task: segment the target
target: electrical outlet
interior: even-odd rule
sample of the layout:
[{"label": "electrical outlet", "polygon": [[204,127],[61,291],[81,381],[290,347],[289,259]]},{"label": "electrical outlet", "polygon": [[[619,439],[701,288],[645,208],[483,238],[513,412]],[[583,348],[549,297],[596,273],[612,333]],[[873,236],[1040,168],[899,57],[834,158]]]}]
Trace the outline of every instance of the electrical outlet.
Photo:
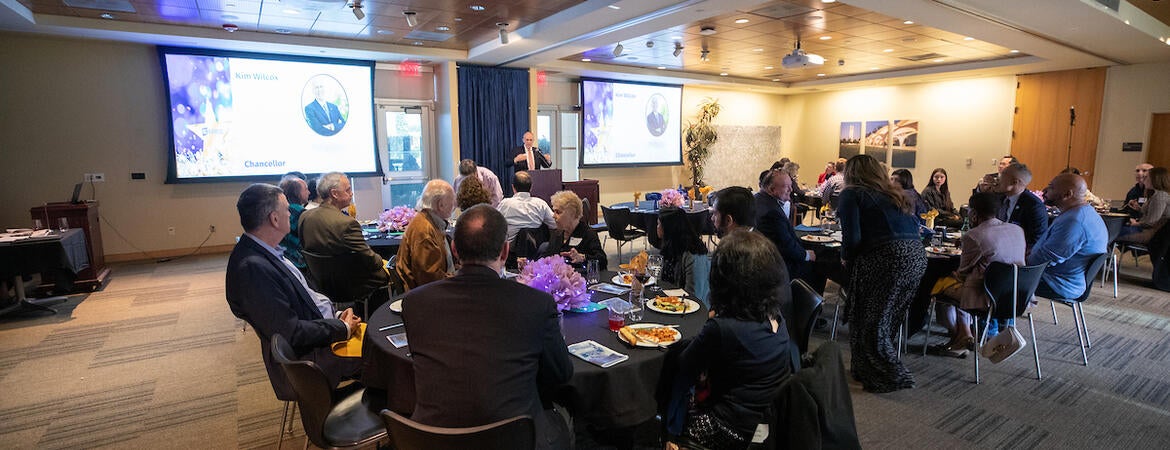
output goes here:
[{"label": "electrical outlet", "polygon": [[85,173],[83,180],[86,182],[104,182],[105,180],[104,173]]},{"label": "electrical outlet", "polygon": [[176,234],[175,227],[172,226],[167,228],[168,235],[173,236]]},{"label": "electrical outlet", "polygon": [[209,225],[209,232],[212,233],[216,232],[216,229],[215,225]]}]

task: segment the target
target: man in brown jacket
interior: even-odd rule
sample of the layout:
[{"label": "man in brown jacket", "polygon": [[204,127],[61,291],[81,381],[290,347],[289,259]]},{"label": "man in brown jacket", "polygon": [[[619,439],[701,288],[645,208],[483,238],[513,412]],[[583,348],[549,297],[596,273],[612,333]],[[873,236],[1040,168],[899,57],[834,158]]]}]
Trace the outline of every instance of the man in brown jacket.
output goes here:
[{"label": "man in brown jacket", "polygon": [[320,207],[305,211],[300,217],[299,228],[304,250],[318,255],[329,256],[357,253],[364,255],[361,270],[353,274],[357,283],[370,290],[386,286],[389,281],[389,273],[384,269],[385,261],[371,249],[363,237],[360,225],[353,217],[347,216],[341,212],[351,204],[353,196],[352,186],[347,176],[339,172],[331,172],[321,176],[317,185],[317,189],[321,203]]},{"label": "man in brown jacket", "polygon": [[397,254],[396,270],[408,291],[426,283],[447,278],[454,270],[454,263],[446,233],[447,223],[455,208],[455,195],[453,187],[444,180],[432,180],[425,187],[420,201],[421,209],[407,227]]}]

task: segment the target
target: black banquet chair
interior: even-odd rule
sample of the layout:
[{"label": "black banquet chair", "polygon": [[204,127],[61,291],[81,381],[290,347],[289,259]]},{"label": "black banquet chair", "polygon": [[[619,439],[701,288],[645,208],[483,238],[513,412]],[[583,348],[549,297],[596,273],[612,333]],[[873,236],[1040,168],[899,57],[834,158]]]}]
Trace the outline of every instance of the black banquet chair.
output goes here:
[{"label": "black banquet chair", "polygon": [[622,249],[624,244],[629,243],[640,237],[645,238],[647,234],[642,231],[630,228],[632,220],[631,212],[627,209],[623,208],[618,208],[612,209],[601,205],[603,216],[607,225],[609,236],[617,241],[619,256],[619,265],[623,260],[623,254]]},{"label": "black banquet chair", "polygon": [[785,319],[791,339],[795,340],[802,356],[809,351],[808,345],[815,323],[823,308],[823,298],[819,295],[805,282],[799,279],[793,279],[791,283],[792,297],[792,315],[791,320]]},{"label": "black banquet chair", "polygon": [[326,376],[314,362],[295,360],[295,355],[291,346],[284,337],[276,333],[272,338],[271,355],[281,366],[296,394],[296,401],[301,413],[302,423],[308,442],[322,449],[347,448],[358,448],[372,444],[386,437],[386,430],[374,411],[381,410],[384,405],[378,403],[375,395],[366,396],[364,387],[334,402],[334,393]]},{"label": "black banquet chair", "polygon": [[338,255],[323,255],[308,251],[301,250],[317,291],[326,296],[337,305],[339,310],[347,304],[362,305],[362,317],[369,317],[369,312],[390,297],[389,285],[373,289],[363,288],[361,279],[367,272],[368,261],[366,255],[355,252]]},{"label": "black banquet chair", "polygon": [[[1109,256],[1106,252],[1089,256],[1084,270],[1085,290],[1081,295],[1075,298],[1049,298],[1052,308],[1058,302],[1072,307],[1074,315],[1074,324],[1080,342],[1083,364],[1087,366],[1087,349],[1091,347],[1091,341],[1088,334],[1088,330],[1084,318],[1082,304],[1090,295],[1093,283],[1097,275],[1103,268]],[[1055,309],[1053,309],[1054,321],[1055,319]]]},{"label": "black banquet chair", "polygon": [[1102,289],[1105,285],[1105,282],[1111,272],[1113,280],[1113,294],[1114,298],[1118,298],[1118,282],[1117,278],[1120,255],[1117,250],[1118,246],[1117,240],[1128,218],[1125,216],[1108,216],[1103,218],[1106,226],[1108,241],[1107,252],[1109,256],[1107,263],[1106,270],[1101,272],[1101,277]]},{"label": "black banquet chair", "polygon": [[389,410],[382,410],[381,417],[389,434],[393,448],[400,450],[461,450],[466,449],[489,450],[522,450],[535,448],[535,426],[531,416],[523,415],[481,426],[464,428],[449,428],[424,425],[413,421]]}]

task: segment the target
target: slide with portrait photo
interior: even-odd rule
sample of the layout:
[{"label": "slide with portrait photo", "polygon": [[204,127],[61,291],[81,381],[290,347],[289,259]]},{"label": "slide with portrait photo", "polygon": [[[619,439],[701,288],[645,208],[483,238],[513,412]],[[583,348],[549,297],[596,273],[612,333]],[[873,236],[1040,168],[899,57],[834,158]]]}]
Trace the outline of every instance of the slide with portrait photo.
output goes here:
[{"label": "slide with portrait photo", "polygon": [[581,162],[583,166],[621,166],[681,164],[681,86],[620,82],[609,80],[582,79],[583,116],[583,134],[584,138]]}]

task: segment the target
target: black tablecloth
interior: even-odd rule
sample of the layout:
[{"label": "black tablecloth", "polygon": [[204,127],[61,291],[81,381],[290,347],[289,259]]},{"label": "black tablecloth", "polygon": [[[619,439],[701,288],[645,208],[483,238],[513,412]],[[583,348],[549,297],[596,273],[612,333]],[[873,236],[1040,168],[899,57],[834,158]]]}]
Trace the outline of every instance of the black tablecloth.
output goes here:
[{"label": "black tablecloth", "polygon": [[[633,202],[627,202],[612,204],[611,209],[621,208],[630,210],[632,218],[631,225],[646,232],[648,243],[655,248],[661,248],[661,240],[657,234],[659,210],[653,207],[654,201],[639,201],[639,208],[634,208]],[[711,208],[700,202],[695,209],[685,209],[689,221],[694,230],[703,235],[714,234],[714,227],[711,221]]]},{"label": "black tablecloth", "polygon": [[60,269],[75,274],[88,267],[88,257],[84,232],[80,229],[71,229],[64,232],[53,232],[42,238],[32,238],[0,243],[0,277],[6,278],[19,275],[26,275]]},{"label": "black tablecloth", "polygon": [[[604,428],[619,428],[635,426],[654,417],[657,411],[655,391],[667,352],[654,348],[632,348],[620,342],[615,333],[608,330],[608,311],[602,310],[589,313],[565,312],[563,334],[568,345],[589,339],[629,356],[628,360],[604,369],[573,356],[574,374],[568,383],[552,393],[554,400],[570,409],[576,418]],[[412,413],[415,401],[413,371],[408,354],[409,346],[396,350],[386,336],[403,332],[403,327],[378,332],[381,327],[403,322],[401,316],[389,310],[388,305],[379,308],[369,317],[363,349],[363,369],[362,382],[368,387],[387,390],[389,408],[404,414]],[[678,324],[684,340],[677,345],[682,345],[700,331],[707,318],[707,308],[683,316],[662,314],[646,309],[643,322],[667,324]],[[593,301],[601,301],[614,296],[610,294],[593,292]],[[604,277],[612,277],[615,273],[607,272]]]}]

